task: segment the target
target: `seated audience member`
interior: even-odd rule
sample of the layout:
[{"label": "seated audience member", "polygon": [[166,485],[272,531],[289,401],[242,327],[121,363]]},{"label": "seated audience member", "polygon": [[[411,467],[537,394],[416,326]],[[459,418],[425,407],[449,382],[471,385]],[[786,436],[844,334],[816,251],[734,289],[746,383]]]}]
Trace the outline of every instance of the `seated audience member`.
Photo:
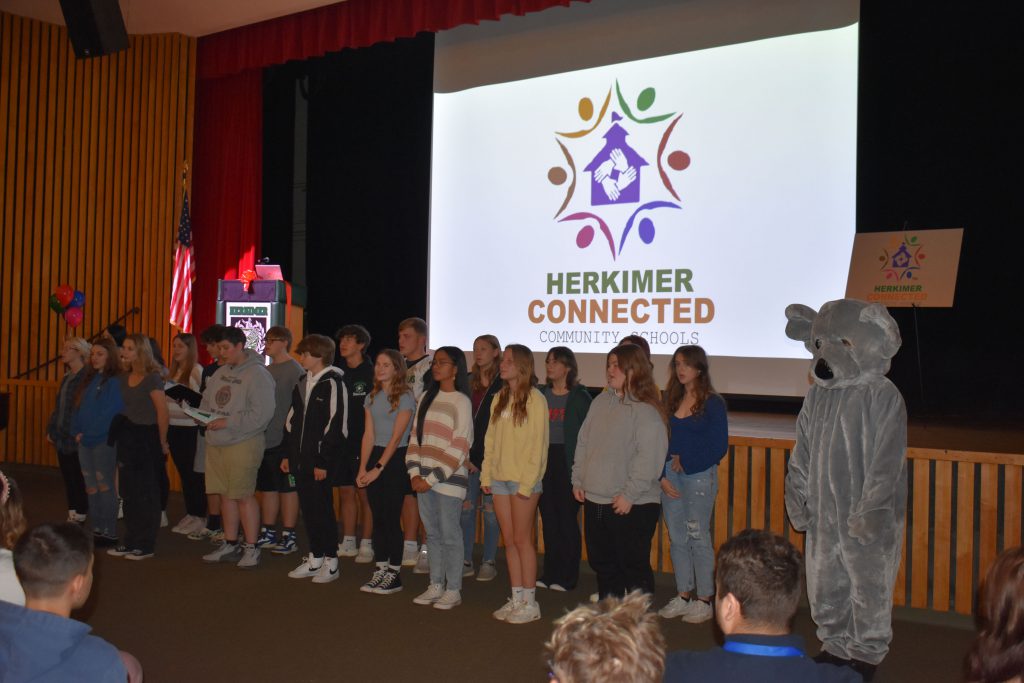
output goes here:
[{"label": "seated audience member", "polygon": [[13,555],[17,575],[25,591],[26,601],[23,607],[0,601],[0,641],[5,645],[0,650],[0,670],[5,681],[68,680],[124,682],[142,680],[141,666],[133,656],[118,651],[115,647],[98,637],[89,635],[90,626],[70,618],[71,611],[82,607],[89,596],[93,580],[93,545],[89,534],[76,523],[42,524],[26,532],[15,546]]},{"label": "seated audience member", "polygon": [[551,680],[555,683],[655,683],[661,681],[664,668],[665,642],[654,613],[649,611],[651,596],[634,590],[623,598],[610,597],[597,604],[580,606],[555,622],[556,627],[545,647],[549,660]]},{"label": "seated audience member", "polygon": [[667,656],[664,682],[669,683],[707,680],[764,682],[781,681],[859,682],[862,676],[850,668],[818,663],[804,654],[802,638],[791,633],[790,625],[796,612],[801,593],[802,558],[800,553],[789,541],[767,531],[747,529],[730,539],[720,548],[717,561],[715,615],[725,638],[724,646],[702,652],[677,651]]},{"label": "seated audience member", "polygon": [[978,634],[967,655],[965,662],[965,680],[974,683],[1021,683],[1024,679],[1024,547],[1017,546],[1004,551],[991,566],[980,589],[976,615]]},{"label": "seated audience member", "polygon": [[5,601],[19,605],[25,605],[25,596],[14,569],[12,549],[25,528],[25,522],[20,491],[15,481],[0,471],[0,601]]}]

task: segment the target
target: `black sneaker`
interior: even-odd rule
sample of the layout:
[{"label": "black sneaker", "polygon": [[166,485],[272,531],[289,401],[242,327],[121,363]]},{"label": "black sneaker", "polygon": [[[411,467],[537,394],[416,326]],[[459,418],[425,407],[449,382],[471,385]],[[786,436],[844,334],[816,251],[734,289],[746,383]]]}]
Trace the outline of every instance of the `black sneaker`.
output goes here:
[{"label": "black sneaker", "polygon": [[107,554],[111,556],[118,557],[123,557],[131,553],[133,551],[123,544],[119,544],[107,550]]},{"label": "black sneaker", "polygon": [[360,591],[370,593],[376,592],[376,588],[380,585],[388,571],[386,567],[384,568],[378,568],[374,573],[369,581],[360,587]]},{"label": "black sneaker", "polygon": [[94,540],[94,547],[101,548],[108,548],[115,547],[118,543],[118,536],[114,535],[109,535],[99,532],[94,532],[93,536]]},{"label": "black sneaker", "polygon": [[372,590],[376,594],[386,595],[400,592],[403,588],[400,576],[400,572],[389,568],[385,572],[381,582]]}]

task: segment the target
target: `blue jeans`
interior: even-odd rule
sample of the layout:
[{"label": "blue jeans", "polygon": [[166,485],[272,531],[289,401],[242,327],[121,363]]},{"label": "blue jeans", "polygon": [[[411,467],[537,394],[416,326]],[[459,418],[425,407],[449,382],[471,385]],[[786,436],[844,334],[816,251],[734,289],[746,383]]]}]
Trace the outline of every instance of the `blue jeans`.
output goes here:
[{"label": "blue jeans", "polygon": [[[463,533],[464,551],[464,556],[466,560],[472,561],[472,557],[476,534],[476,524],[477,502],[481,499],[480,486],[480,471],[469,473],[467,495],[466,500],[461,513],[461,524]],[[500,531],[496,515],[493,508],[493,500],[491,495],[484,495],[480,505],[484,523],[484,537],[482,561],[494,561],[496,554]]]},{"label": "blue jeans", "polygon": [[696,586],[697,597],[707,597],[715,594],[714,575],[714,553],[710,524],[718,487],[717,466],[696,474],[676,473],[666,462],[665,477],[680,494],[680,498],[671,498],[662,491],[662,508],[671,539],[670,553],[673,564],[677,590],[681,593],[692,592]]},{"label": "blue jeans", "polygon": [[116,450],[104,441],[96,446],[79,445],[78,456],[88,498],[89,512],[92,519],[94,530],[108,536],[116,536],[117,497],[114,487],[114,475],[116,467]]},{"label": "blue jeans", "polygon": [[439,584],[448,590],[461,591],[462,585],[463,557],[462,534],[460,523],[462,499],[442,494],[432,489],[417,495],[417,500],[420,516],[426,531],[431,584]]}]

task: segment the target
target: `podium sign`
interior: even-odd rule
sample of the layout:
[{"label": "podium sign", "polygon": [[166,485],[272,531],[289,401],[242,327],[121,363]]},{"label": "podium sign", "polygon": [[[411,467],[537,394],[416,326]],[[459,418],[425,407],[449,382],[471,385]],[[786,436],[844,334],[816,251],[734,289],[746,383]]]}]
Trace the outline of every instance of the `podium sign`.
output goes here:
[{"label": "podium sign", "polygon": [[848,278],[846,297],[881,303],[889,307],[952,307],[963,232],[961,228],[928,230],[870,233],[858,233],[855,237]]},{"label": "podium sign", "polygon": [[271,303],[241,302],[225,302],[226,318],[225,326],[239,328],[245,333],[246,339],[245,347],[253,350],[259,353],[263,353],[266,345],[266,332],[273,324],[271,317]]}]

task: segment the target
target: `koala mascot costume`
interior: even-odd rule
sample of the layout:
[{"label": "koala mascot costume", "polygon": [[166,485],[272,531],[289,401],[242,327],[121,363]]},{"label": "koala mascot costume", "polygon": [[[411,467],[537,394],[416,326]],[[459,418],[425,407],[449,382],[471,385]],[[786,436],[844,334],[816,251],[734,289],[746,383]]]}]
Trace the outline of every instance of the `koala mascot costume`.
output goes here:
[{"label": "koala mascot costume", "polygon": [[787,307],[787,337],[803,342],[812,355],[812,383],[798,418],[795,446],[791,454],[785,485],[785,500],[790,521],[797,530],[806,531],[806,583],[811,612],[823,649],[817,660],[850,666],[871,681],[875,668],[887,654],[892,635],[891,620],[893,586],[900,562],[907,503],[907,470],[906,466],[907,420],[904,400],[895,385],[884,376],[901,344],[899,328],[884,306],[851,299],[826,302],[819,312],[798,303]]}]

